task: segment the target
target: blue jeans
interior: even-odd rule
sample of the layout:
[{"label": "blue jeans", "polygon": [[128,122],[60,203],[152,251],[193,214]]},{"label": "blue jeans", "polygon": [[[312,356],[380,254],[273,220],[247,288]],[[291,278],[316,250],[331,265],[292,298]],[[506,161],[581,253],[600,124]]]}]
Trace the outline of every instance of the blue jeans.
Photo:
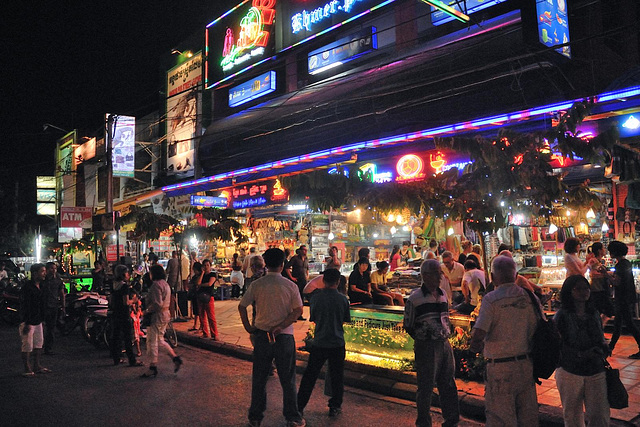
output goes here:
[{"label": "blue jeans", "polygon": [[418,386],[416,400],[418,414],[415,426],[424,427],[432,426],[430,410],[434,384],[438,389],[443,418],[445,427],[457,426],[459,421],[459,409],[457,389],[455,381],[455,362],[453,352],[448,340],[415,340],[414,347],[416,372]]},{"label": "blue jeans", "polygon": [[327,348],[311,347],[307,367],[302,378],[298,395],[298,408],[303,411],[309,400],[315,384],[324,363],[328,360],[328,373],[331,380],[331,388],[332,392],[329,404],[329,408],[340,408],[343,400],[344,388],[343,382],[344,374],[345,347]]},{"label": "blue jeans", "polygon": [[278,376],[283,392],[283,414],[287,421],[300,421],[302,418],[297,408],[296,382],[295,377],[296,359],[295,340],[293,335],[281,334],[276,336],[275,344],[270,344],[266,332],[258,330],[253,333],[254,348],[253,355],[252,388],[251,403],[248,417],[250,421],[262,421],[266,407],[267,397],[266,386],[273,360],[275,360]]}]

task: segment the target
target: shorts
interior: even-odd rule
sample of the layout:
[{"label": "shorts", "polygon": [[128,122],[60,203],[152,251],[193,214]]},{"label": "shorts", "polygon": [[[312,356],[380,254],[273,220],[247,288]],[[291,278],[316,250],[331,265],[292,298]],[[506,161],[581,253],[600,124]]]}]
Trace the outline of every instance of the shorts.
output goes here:
[{"label": "shorts", "polygon": [[24,322],[19,325],[19,332],[21,339],[22,344],[21,351],[25,353],[31,352],[35,349],[42,349],[44,341],[43,334],[43,330],[42,323],[36,325],[32,325],[28,334],[23,334],[22,332],[25,325]]}]

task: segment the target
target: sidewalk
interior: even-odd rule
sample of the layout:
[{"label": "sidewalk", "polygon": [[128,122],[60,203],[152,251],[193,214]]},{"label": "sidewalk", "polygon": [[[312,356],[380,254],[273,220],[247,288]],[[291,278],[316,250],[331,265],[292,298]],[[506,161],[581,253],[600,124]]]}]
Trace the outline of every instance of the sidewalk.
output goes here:
[{"label": "sidewalk", "polygon": [[[253,349],[248,336],[243,327],[237,310],[238,300],[215,301],[215,309],[220,341],[207,340],[188,330],[193,324],[192,318],[185,322],[175,322],[174,326],[181,342],[249,360]],[[640,360],[627,359],[627,356],[638,351],[632,336],[624,335],[620,339],[612,357],[608,359],[614,368],[620,369],[621,378],[629,394],[629,407],[622,410],[611,409],[612,425],[633,425],[640,426]],[[347,364],[347,368],[353,372],[345,373],[345,380],[350,386],[409,400],[415,400],[415,378],[413,374],[394,374],[355,364]],[[537,388],[542,425],[562,425],[562,411],[559,394],[553,377],[544,381]],[[484,405],[484,384],[457,380],[462,414],[470,418],[483,417]],[[309,326],[309,321],[297,321],[294,325],[294,333],[297,348],[301,346]],[[298,360],[306,361],[307,353],[298,352]],[[304,306],[304,317],[309,318],[309,308]]]}]

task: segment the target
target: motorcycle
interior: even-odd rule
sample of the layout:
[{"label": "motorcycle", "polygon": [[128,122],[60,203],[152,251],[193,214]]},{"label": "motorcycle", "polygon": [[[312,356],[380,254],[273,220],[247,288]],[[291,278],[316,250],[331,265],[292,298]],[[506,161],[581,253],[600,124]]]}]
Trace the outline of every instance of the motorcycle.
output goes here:
[{"label": "motorcycle", "polygon": [[80,326],[84,336],[86,333],[85,326],[85,322],[87,315],[87,307],[97,305],[106,308],[108,304],[108,300],[103,296],[99,294],[91,292],[81,292],[67,295],[65,305],[65,315],[57,324],[58,328],[63,335],[68,335],[78,326]]},{"label": "motorcycle", "polygon": [[97,348],[104,344],[109,348],[112,325],[111,322],[111,318],[107,307],[102,305],[87,306],[87,313],[84,319],[85,338]]},{"label": "motorcycle", "polygon": [[19,312],[21,284],[16,282],[9,282],[2,290],[0,294],[0,318],[7,323],[11,325],[18,325],[20,322],[20,316]]}]

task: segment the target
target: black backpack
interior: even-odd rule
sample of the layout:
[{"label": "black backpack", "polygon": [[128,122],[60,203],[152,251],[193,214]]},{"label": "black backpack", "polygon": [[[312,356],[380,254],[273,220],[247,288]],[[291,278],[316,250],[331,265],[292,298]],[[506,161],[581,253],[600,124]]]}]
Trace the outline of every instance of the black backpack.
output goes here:
[{"label": "black backpack", "polygon": [[554,322],[546,319],[540,307],[540,303],[532,291],[526,290],[533,304],[538,320],[535,332],[532,339],[532,346],[531,357],[533,364],[533,375],[536,383],[541,384],[540,378],[547,379],[551,376],[559,364],[561,348],[561,337]]}]

